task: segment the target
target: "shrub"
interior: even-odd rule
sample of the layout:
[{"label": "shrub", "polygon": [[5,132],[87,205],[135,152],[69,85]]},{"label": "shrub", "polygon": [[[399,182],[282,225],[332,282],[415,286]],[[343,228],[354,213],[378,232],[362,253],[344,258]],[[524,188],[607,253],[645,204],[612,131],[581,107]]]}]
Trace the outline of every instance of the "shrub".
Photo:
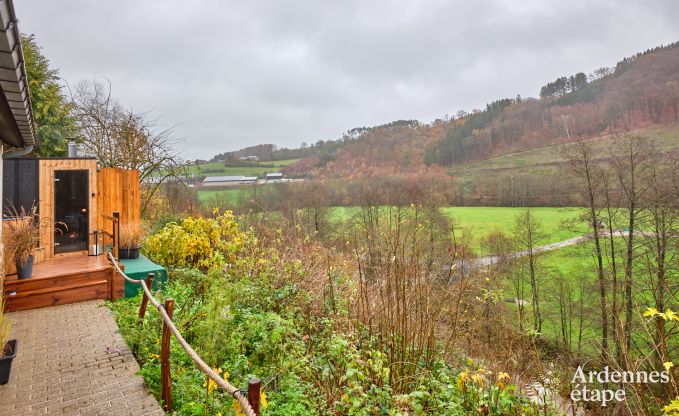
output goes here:
[{"label": "shrub", "polygon": [[6,246],[7,250],[17,263],[25,263],[40,243],[40,230],[38,222],[27,216],[23,216],[16,220],[7,221],[6,234]]},{"label": "shrub", "polygon": [[[4,311],[5,303],[4,294],[0,292],[0,349],[3,349],[10,336],[10,323],[9,319],[5,316]],[[0,279],[0,284],[4,284],[3,283],[4,278]],[[3,350],[0,350],[0,357],[2,354]]]},{"label": "shrub", "polygon": [[128,249],[137,248],[141,245],[142,240],[144,232],[142,226],[139,222],[131,222],[133,223],[124,224],[120,226],[120,233],[119,237],[120,241],[120,247]]},{"label": "shrub", "polygon": [[220,215],[217,211],[215,218],[197,218],[189,217],[179,222],[170,222],[161,229],[147,238],[144,247],[145,254],[152,260],[165,266],[179,268],[196,268],[205,272],[226,266],[236,260],[236,255],[251,237],[249,233],[240,232],[231,211],[227,211]]}]

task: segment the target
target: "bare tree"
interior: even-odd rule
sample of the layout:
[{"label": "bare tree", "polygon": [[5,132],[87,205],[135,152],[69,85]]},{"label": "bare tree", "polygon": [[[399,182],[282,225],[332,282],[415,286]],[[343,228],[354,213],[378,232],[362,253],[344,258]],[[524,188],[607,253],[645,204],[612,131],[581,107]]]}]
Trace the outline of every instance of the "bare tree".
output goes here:
[{"label": "bare tree", "polygon": [[549,277],[553,277],[556,285],[555,295],[558,304],[560,323],[561,338],[564,348],[570,351],[572,350],[573,324],[574,306],[575,302],[574,293],[574,289],[569,279],[557,271]]},{"label": "bare tree", "polygon": [[358,267],[358,297],[356,315],[385,350],[390,367],[389,378],[393,390],[399,392],[407,390],[417,374],[435,360],[439,352],[436,340],[447,326],[441,324],[448,319],[447,309],[455,303],[454,292],[450,286],[442,286],[439,279],[441,267],[440,261],[448,244],[446,218],[436,209],[418,205],[407,207],[375,207],[370,212],[362,208],[356,212],[352,233],[353,249]]},{"label": "bare tree", "polygon": [[511,237],[500,230],[496,229],[486,236],[479,238],[479,244],[485,253],[485,255],[491,257],[495,266],[502,268],[510,261],[511,255],[516,251],[514,247],[514,242]]},{"label": "bare tree", "polygon": [[607,231],[608,247],[608,253],[606,257],[608,266],[609,274],[611,278],[611,290],[612,296],[610,308],[611,312],[611,334],[615,345],[616,359],[618,363],[622,362],[622,346],[623,342],[621,335],[623,332],[623,325],[620,319],[619,281],[618,276],[617,249],[616,240],[615,219],[618,214],[618,205],[614,198],[610,175],[605,175],[604,180],[603,187],[605,199],[605,210]]},{"label": "bare tree", "polygon": [[[648,287],[652,293],[656,309],[661,313],[665,313],[669,302],[675,299],[675,285],[669,283],[677,278],[675,251],[679,229],[679,207],[677,203],[677,194],[674,188],[677,178],[677,165],[671,161],[655,158],[654,162],[649,165],[649,190],[645,203],[648,214],[640,220],[641,229],[650,231],[651,235],[645,235],[641,240],[641,263],[646,274]],[[655,320],[655,332],[653,342],[660,364],[671,360],[668,349],[666,320],[656,315]]]},{"label": "bare tree", "polygon": [[523,212],[516,217],[514,231],[514,235],[517,248],[525,252],[525,259],[520,259],[519,262],[523,261],[527,262],[531,289],[531,306],[533,311],[534,323],[534,328],[537,332],[541,331],[543,321],[540,310],[540,299],[539,294],[540,284],[537,274],[537,263],[538,251],[535,250],[545,241],[546,237],[541,222],[535,217],[530,208],[526,208]]},{"label": "bare tree", "polygon": [[583,184],[584,191],[583,196],[588,209],[587,221],[593,238],[596,263],[596,270],[599,283],[600,307],[602,333],[601,348],[601,354],[604,361],[608,361],[608,327],[607,284],[604,271],[603,260],[603,254],[600,239],[599,231],[601,227],[601,221],[598,206],[599,195],[601,191],[605,174],[599,165],[589,142],[582,138],[577,138],[566,150],[565,155],[569,163],[572,172]]},{"label": "bare tree", "polygon": [[525,282],[525,262],[517,261],[510,272],[509,276],[511,280],[512,286],[514,292],[518,315],[519,323],[519,328],[522,333],[524,331],[525,315],[526,304],[528,303],[525,298],[526,285]]},{"label": "bare tree", "polygon": [[148,185],[142,208],[142,215],[150,200],[163,182],[170,178],[179,178],[184,176],[184,164],[173,147],[176,141],[173,137],[173,128],[161,128],[157,119],[150,119],[147,113],[136,113],[120,104],[111,97],[111,86],[95,81],[84,81],[78,84],[72,96],[73,111],[80,134],[80,143],[83,154],[97,158],[101,166],[139,170],[141,182]]},{"label": "bare tree", "polygon": [[634,309],[633,304],[633,269],[635,253],[634,247],[637,222],[643,207],[641,203],[649,187],[648,176],[653,148],[645,137],[627,134],[615,140],[617,144],[613,149],[612,161],[623,201],[627,210],[627,231],[625,251],[624,284],[625,320],[623,328],[626,352],[630,350]]},{"label": "bare tree", "polygon": [[305,215],[305,223],[310,231],[321,237],[326,235],[328,231],[329,213],[327,190],[322,182],[312,181],[314,182],[305,183],[301,186],[304,209],[302,215]]}]

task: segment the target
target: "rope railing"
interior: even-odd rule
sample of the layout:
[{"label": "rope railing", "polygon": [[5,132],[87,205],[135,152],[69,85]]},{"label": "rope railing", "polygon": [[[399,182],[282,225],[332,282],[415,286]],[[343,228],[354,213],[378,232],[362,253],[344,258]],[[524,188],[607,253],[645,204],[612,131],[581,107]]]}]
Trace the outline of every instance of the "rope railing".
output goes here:
[{"label": "rope railing", "polygon": [[[142,279],[133,279],[126,275],[111,252],[108,252],[108,257],[116,270],[125,280],[131,283],[140,285],[144,292],[145,297],[158,311],[164,323],[164,329],[163,334],[164,336],[166,327],[175,337],[178,342],[196,365],[198,369],[204,373],[220,387],[238,401],[243,412],[248,416],[259,416],[259,393],[260,381],[256,379],[250,381],[250,387],[254,386],[257,391],[254,397],[249,397],[254,403],[251,404],[241,391],[221,377],[208,365],[203,360],[195,351],[185,339],[174,324],[171,317],[172,311],[170,306],[170,314],[163,305],[154,298],[146,281]],[[171,411],[171,403],[168,410],[167,405],[169,397],[164,397],[166,404],[166,410]],[[165,357],[167,360],[160,359],[169,363],[169,357]],[[248,396],[254,394],[249,389]],[[142,307],[145,311],[145,305],[143,301]],[[143,312],[140,311],[141,316],[143,320]],[[169,338],[168,341],[168,353],[169,355]]]}]

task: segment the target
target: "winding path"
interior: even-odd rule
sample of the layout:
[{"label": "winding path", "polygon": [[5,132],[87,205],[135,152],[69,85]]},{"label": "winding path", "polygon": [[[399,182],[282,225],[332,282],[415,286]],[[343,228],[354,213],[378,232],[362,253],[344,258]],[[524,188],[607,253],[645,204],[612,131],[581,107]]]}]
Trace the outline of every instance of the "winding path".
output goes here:
[{"label": "winding path", "polygon": [[[586,241],[591,238],[591,235],[584,235],[582,236],[576,237],[558,242],[552,243],[538,247],[533,250],[534,253],[538,253],[557,249],[576,244]],[[486,257],[482,257],[474,260],[474,266],[479,267],[488,266],[498,262],[501,257],[499,256],[488,256]],[[507,258],[516,258],[528,255],[528,250],[510,254]]]}]

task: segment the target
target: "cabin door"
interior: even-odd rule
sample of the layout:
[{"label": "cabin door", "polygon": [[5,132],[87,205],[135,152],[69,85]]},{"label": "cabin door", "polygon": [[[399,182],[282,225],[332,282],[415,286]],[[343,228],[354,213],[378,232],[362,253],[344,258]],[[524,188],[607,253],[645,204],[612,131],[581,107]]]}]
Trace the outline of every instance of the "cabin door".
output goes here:
[{"label": "cabin door", "polygon": [[60,253],[87,250],[87,245],[89,229],[89,170],[55,170],[54,189],[54,218],[55,224],[54,253]]}]

